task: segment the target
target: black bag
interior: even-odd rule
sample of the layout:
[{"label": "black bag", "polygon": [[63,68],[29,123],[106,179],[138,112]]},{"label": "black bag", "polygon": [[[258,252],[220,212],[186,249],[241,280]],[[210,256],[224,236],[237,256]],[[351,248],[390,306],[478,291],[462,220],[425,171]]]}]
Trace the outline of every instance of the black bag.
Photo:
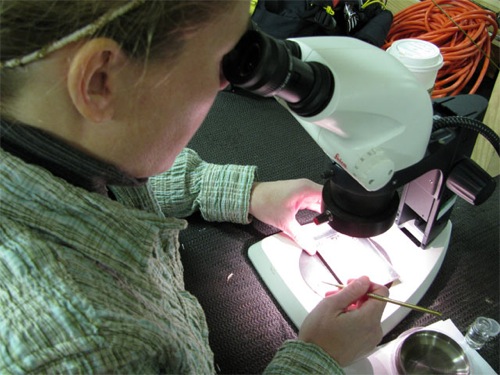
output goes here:
[{"label": "black bag", "polygon": [[383,45],[392,23],[393,16],[391,12],[384,9],[380,1],[349,0],[345,1],[335,0],[258,0],[252,15],[252,20],[257,29],[280,40],[294,37],[332,35],[350,36],[361,39],[379,47]]},{"label": "black bag", "polygon": [[[258,29],[278,39],[284,39],[292,37],[322,35],[326,35],[330,33],[328,29],[325,30],[322,24],[316,21],[316,18],[324,17],[328,16],[332,20],[326,20],[325,23],[329,22],[333,23],[333,19],[321,5],[307,0],[259,0],[252,15],[252,20],[258,27]],[[330,1],[324,1],[326,7],[328,2]]]}]

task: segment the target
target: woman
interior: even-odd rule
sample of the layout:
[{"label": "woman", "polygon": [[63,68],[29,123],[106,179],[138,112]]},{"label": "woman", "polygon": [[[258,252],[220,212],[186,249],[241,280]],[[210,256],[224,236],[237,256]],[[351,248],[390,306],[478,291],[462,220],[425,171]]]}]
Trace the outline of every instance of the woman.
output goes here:
[{"label": "woman", "polygon": [[[220,69],[221,60],[247,29],[249,4],[245,1],[62,1],[8,1],[1,2],[1,168],[0,291],[1,333],[0,372],[214,373],[213,361],[204,314],[197,300],[184,290],[177,235],[187,224],[181,219],[199,209],[206,220],[246,223],[253,217],[279,228],[302,244],[299,224],[293,219],[299,209],[320,209],[320,186],[308,180],[254,182],[255,167],[207,164],[185,146],[203,121],[218,91],[227,85]],[[341,367],[373,348],[381,338],[380,319],[385,304],[363,298],[368,290],[387,296],[387,289],[360,278],[338,293],[322,301],[305,320],[297,339],[286,342],[265,371],[289,373],[341,373]]]}]

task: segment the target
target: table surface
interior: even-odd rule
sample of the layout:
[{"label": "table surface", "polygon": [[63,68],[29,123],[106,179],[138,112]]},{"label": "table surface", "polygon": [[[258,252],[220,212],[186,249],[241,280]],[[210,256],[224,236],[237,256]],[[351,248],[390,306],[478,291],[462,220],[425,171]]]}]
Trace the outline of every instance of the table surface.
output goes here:
[{"label": "table surface", "polygon": [[[216,368],[219,373],[261,373],[284,340],[296,337],[297,329],[278,306],[249,261],[247,251],[252,244],[272,234],[277,233],[276,229],[255,220],[249,225],[238,225],[227,223],[208,223],[197,214],[189,218],[189,227],[181,233],[181,255],[185,270],[186,287],[199,299],[206,313],[210,331],[210,341],[215,357]],[[220,93],[204,124],[189,145],[208,162],[258,165],[259,181],[305,177],[322,184],[321,173],[328,169],[329,160],[292,116],[274,100],[225,91]],[[439,311],[452,320],[462,333],[477,316],[488,316],[499,320],[499,194],[498,187],[492,197],[481,206],[474,207],[459,199],[455,205],[451,218],[453,229],[448,251],[440,271],[420,304]],[[437,321],[437,317],[412,311],[399,325],[384,338],[383,343],[390,341],[409,328],[429,325]],[[480,353],[498,374],[499,368],[499,348],[497,339],[481,349]],[[301,223],[310,222],[315,214],[304,210],[297,216]]]}]

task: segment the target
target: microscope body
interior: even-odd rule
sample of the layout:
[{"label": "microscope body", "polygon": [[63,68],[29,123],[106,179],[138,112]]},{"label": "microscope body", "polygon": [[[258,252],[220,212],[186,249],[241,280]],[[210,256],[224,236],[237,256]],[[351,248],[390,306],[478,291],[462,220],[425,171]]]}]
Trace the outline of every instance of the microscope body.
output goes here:
[{"label": "microscope body", "polygon": [[[323,189],[323,212],[314,220],[318,224],[326,221],[336,231],[354,237],[372,237],[384,233],[396,223],[402,228],[412,225],[417,228],[412,235],[424,248],[439,232],[439,222],[447,222],[453,201],[449,189],[473,203],[485,200],[493,190],[496,183],[484,171],[469,159],[476,135],[459,128],[433,134],[435,108],[428,92],[408,69],[392,55],[372,45],[351,37],[311,37],[278,41],[252,29],[246,33],[232,52],[223,59],[223,71],[230,84],[262,96],[275,97],[296,119],[333,162]],[[444,116],[464,114],[444,107]],[[403,200],[399,199],[399,191],[404,185]]]}]

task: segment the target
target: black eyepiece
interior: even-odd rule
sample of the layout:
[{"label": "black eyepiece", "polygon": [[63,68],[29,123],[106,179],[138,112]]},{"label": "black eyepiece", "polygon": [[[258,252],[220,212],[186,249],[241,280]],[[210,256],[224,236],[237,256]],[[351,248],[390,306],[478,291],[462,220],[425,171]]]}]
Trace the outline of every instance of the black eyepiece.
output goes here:
[{"label": "black eyepiece", "polygon": [[280,41],[254,30],[246,32],[234,49],[223,58],[223,72],[226,78],[232,85],[265,97],[276,96],[287,102],[291,110],[300,115],[306,117],[314,116],[323,110],[329,102],[333,94],[334,83],[333,76],[328,68],[322,64],[315,62],[305,62],[300,59],[300,48],[298,44],[292,41]]}]

